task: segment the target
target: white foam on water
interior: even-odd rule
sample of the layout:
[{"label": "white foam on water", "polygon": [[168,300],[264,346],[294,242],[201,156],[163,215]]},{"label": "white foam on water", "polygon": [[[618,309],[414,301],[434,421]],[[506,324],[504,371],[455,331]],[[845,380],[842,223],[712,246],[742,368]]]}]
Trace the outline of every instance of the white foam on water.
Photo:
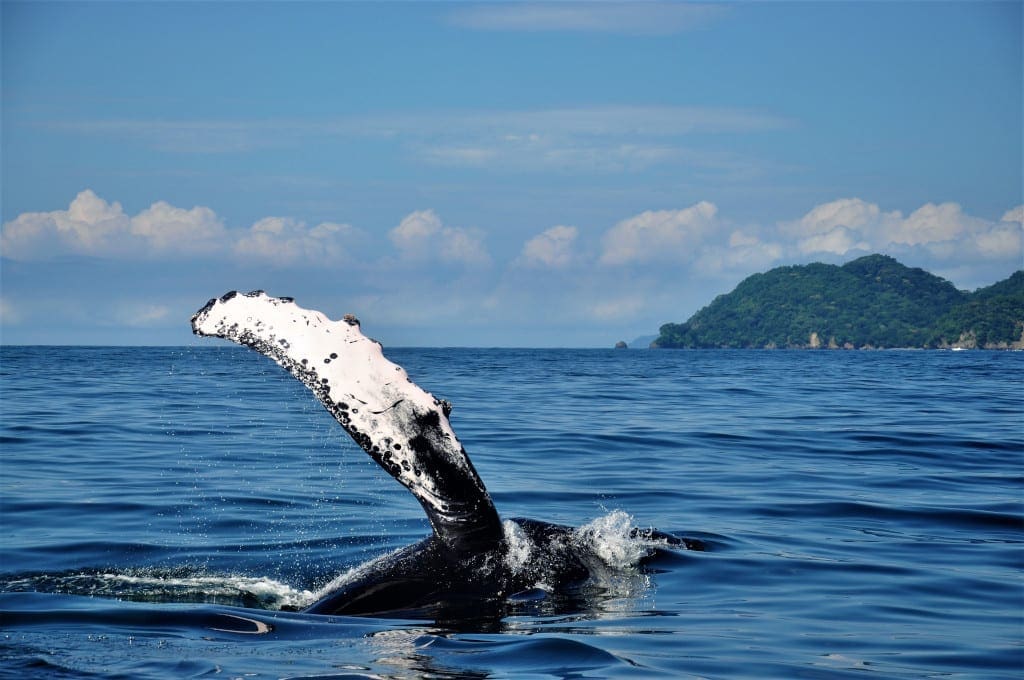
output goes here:
[{"label": "white foam on water", "polygon": [[302,608],[314,600],[314,595],[311,591],[295,588],[285,583],[266,577],[254,577],[237,575],[215,576],[199,576],[171,577],[156,575],[145,575],[108,573],[101,576],[113,582],[121,582],[135,589],[144,591],[152,589],[157,591],[171,589],[208,596],[220,596],[231,597],[248,596],[253,597],[269,609],[278,609],[286,607]]},{"label": "white foam on water", "polygon": [[36,590],[88,596],[111,597],[134,601],[190,602],[195,601],[232,600],[238,601],[256,600],[262,608],[274,610],[286,608],[303,608],[315,600],[312,591],[296,588],[271,578],[239,575],[218,575],[200,574],[184,575],[145,570],[133,570],[128,572],[70,573],[30,577],[5,584],[17,590]]}]

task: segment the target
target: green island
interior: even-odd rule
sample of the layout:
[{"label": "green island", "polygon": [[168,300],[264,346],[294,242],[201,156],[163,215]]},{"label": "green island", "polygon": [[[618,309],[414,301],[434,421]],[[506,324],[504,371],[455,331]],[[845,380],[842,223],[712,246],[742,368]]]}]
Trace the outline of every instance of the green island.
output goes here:
[{"label": "green island", "polygon": [[960,291],[952,283],[919,268],[909,268],[891,257],[877,254],[862,257],[840,266],[819,263],[780,267],[746,278],[732,292],[719,296],[684,323],[665,323],[651,348],[789,348],[876,349],[889,348],[1024,349],[1024,270],[1018,270],[1007,279],[973,292]]}]

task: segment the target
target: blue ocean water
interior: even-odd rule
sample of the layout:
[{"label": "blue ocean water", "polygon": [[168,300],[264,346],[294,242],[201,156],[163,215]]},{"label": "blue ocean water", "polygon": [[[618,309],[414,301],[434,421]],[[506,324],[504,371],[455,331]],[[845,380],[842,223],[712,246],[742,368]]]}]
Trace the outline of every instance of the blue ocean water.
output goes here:
[{"label": "blue ocean water", "polygon": [[430,529],[417,502],[353,444],[305,388],[268,360],[241,348],[215,343],[178,348],[4,347],[0,356],[0,538],[0,673],[5,677],[175,678],[217,675],[224,677],[843,678],[1019,678],[1024,670],[1024,467],[1024,352],[631,351],[464,349],[386,349],[419,385],[455,403],[451,421],[503,515],[614,529],[628,513],[630,523],[703,539],[706,552],[672,551],[645,567],[610,568],[583,598],[569,603],[541,594],[511,600],[498,618],[449,621],[315,616],[298,612],[318,588],[349,568],[426,536]]}]

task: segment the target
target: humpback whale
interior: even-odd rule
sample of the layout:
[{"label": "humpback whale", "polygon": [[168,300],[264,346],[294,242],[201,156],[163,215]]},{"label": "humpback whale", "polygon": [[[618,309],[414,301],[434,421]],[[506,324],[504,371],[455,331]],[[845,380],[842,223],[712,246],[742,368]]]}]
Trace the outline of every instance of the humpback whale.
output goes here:
[{"label": "humpback whale", "polygon": [[[321,614],[367,615],[394,612],[421,612],[463,606],[467,610],[540,587],[553,590],[582,581],[604,566],[600,556],[580,541],[576,529],[535,520],[513,519],[502,521],[481,479],[449,422],[451,404],[430,394],[411,381],[404,369],[386,359],[381,344],[363,334],[355,315],[334,322],[319,311],[304,309],[287,297],[272,297],[260,290],[244,294],[233,291],[209,301],[190,319],[194,334],[222,338],[250,348],[273,360],[305,385],[366,453],[420,501],[433,532],[420,542],[354,568],[331,583],[307,612]],[[703,550],[699,540],[680,538],[656,530],[633,528],[630,535],[647,546],[652,555],[664,545]]]}]

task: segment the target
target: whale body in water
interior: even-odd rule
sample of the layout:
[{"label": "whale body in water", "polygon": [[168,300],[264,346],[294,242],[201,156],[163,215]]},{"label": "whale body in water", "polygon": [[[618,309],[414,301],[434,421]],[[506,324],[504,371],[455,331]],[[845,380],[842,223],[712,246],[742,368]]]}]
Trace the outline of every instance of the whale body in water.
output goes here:
[{"label": "whale body in water", "polygon": [[[539,588],[556,591],[568,584],[583,582],[597,570],[608,570],[601,557],[580,540],[577,529],[529,519],[501,520],[483,483],[448,421],[452,406],[415,385],[402,368],[385,358],[381,345],[361,332],[359,321],[351,314],[336,322],[317,311],[300,308],[292,298],[267,296],[262,290],[244,294],[232,292],[211,300],[190,319],[195,335],[219,337],[249,347],[270,358],[303,383],[364,451],[417,498],[434,532],[421,542],[365,563],[332,582],[323,596],[306,611],[311,613],[357,615],[474,607]],[[630,535],[653,553],[666,546],[703,550],[700,541],[672,536],[653,529],[630,529]]]}]

